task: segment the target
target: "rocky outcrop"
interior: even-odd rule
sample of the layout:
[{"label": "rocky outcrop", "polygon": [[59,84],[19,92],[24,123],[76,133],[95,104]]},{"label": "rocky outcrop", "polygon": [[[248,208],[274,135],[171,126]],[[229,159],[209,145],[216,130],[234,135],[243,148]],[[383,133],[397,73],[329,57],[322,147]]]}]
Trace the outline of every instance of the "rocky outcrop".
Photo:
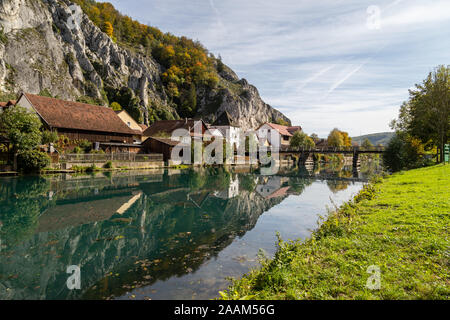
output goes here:
[{"label": "rocky outcrop", "polygon": [[261,98],[256,87],[249,84],[246,79],[229,81],[229,86],[210,90],[200,91],[199,108],[199,112],[207,122],[213,122],[224,112],[228,112],[231,116],[239,125],[242,129],[256,129],[262,124],[266,122],[276,122],[282,120],[290,123],[290,120],[280,112],[264,102]]},{"label": "rocky outcrop", "polygon": [[[74,100],[83,96],[90,97],[103,104],[107,103],[106,91],[109,89],[118,90],[125,87],[131,89],[134,95],[138,97],[145,119],[149,108],[165,108],[177,119],[178,114],[166,95],[159,75],[165,70],[152,57],[123,48],[114,42],[88,19],[78,6],[67,0],[0,0],[0,90],[5,93],[17,93],[23,91],[37,94],[47,89],[52,95],[67,99]],[[225,66],[219,74],[219,86],[215,89],[198,88],[198,113],[208,121],[212,121],[225,111],[229,112],[243,128],[255,128],[264,122],[280,119],[288,120],[285,116],[262,101],[256,88],[248,84],[245,79],[239,80],[235,73]]]}]

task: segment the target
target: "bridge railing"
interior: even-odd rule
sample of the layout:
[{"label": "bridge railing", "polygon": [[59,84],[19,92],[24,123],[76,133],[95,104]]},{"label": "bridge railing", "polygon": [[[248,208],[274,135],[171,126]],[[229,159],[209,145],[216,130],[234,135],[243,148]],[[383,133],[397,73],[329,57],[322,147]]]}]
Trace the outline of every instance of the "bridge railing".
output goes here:
[{"label": "bridge railing", "polygon": [[283,150],[283,149],[280,151],[285,152],[307,152],[322,153],[320,152],[329,153],[338,153],[343,152],[347,153],[352,152],[384,152],[385,148],[380,146],[366,147],[353,146],[351,147],[317,147],[311,148],[313,147],[307,148],[287,148]]},{"label": "bridge railing", "polygon": [[119,161],[142,162],[163,161],[163,154],[146,154],[124,153],[112,153],[108,154],[104,154],[62,154],[60,157],[60,162],[69,162],[92,163],[100,163],[110,161]]}]

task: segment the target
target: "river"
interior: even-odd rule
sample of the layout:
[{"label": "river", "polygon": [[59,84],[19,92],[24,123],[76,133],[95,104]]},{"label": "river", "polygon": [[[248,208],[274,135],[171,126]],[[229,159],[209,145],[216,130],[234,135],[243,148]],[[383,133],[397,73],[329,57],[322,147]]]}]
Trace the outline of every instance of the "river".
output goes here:
[{"label": "river", "polygon": [[[263,176],[249,168],[209,168],[203,169],[106,172],[89,175],[69,175],[29,176],[0,178],[0,299],[213,299],[229,284],[228,277],[239,277],[258,265],[258,251],[270,257],[276,252],[277,231],[284,240],[308,238],[317,226],[319,216],[327,214],[327,209],[350,199],[361,189],[367,177],[365,173],[353,174],[350,168],[283,168],[274,176]],[[74,265],[80,268],[80,289],[69,289],[67,268]]]}]

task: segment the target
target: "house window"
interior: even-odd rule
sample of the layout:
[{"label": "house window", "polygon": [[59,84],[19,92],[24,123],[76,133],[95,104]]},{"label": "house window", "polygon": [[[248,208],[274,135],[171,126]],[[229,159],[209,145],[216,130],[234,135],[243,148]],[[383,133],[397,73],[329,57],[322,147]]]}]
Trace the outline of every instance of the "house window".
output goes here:
[{"label": "house window", "polygon": [[283,136],[283,140],[285,141],[289,141],[289,136]]},{"label": "house window", "polygon": [[127,122],[127,124],[130,128],[131,126],[131,122]]}]

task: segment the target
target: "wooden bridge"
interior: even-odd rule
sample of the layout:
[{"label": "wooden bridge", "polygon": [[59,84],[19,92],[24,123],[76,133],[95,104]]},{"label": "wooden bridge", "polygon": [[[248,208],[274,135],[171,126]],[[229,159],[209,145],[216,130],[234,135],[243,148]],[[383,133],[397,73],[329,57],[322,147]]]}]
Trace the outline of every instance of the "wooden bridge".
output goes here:
[{"label": "wooden bridge", "polygon": [[298,156],[300,164],[305,165],[308,161],[312,161],[311,156],[314,154],[345,154],[353,156],[353,167],[355,168],[359,166],[360,158],[358,157],[362,154],[382,154],[386,151],[384,147],[316,147],[310,148],[290,149],[288,148],[279,150],[280,157],[285,158],[291,156]]}]

